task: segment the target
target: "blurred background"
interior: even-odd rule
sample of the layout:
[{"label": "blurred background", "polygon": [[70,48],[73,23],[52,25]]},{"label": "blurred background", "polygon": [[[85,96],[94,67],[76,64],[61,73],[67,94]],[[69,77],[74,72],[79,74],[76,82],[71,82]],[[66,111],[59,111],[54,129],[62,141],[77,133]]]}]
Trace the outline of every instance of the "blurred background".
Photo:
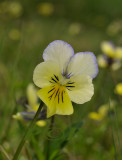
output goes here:
[{"label": "blurred background", "polygon": [[[29,83],[32,83],[33,71],[36,65],[44,60],[42,58],[43,51],[49,43],[55,40],[63,40],[70,44],[74,49],[76,53],[80,51],[92,51],[96,56],[102,54],[101,46],[101,42],[105,41],[112,41],[117,46],[122,46],[122,0],[67,0],[63,0],[59,1],[55,0],[16,0],[0,0],[0,146],[1,144],[9,155],[12,156],[22,136],[23,132],[22,128],[26,128],[27,126],[12,118],[12,115],[25,109],[16,103],[17,100],[22,97],[26,97],[26,89]],[[56,135],[62,130],[72,123],[80,120],[84,120],[84,126],[79,130],[78,134],[73,137],[63,151],[62,154],[65,154],[63,159],[78,160],[107,160],[105,159],[114,160],[116,156],[119,160],[122,158],[121,153],[122,147],[121,143],[122,133],[122,96],[115,94],[115,88],[117,83],[122,82],[122,68],[120,68],[116,71],[113,71],[107,68],[99,68],[99,74],[93,81],[95,88],[95,93],[91,101],[81,105],[74,104],[75,112],[72,116],[56,116],[57,120],[54,130]],[[22,160],[27,160],[30,154],[33,160],[37,160],[36,152],[34,149],[34,145],[28,142],[22,152],[20,158]],[[100,106],[106,104],[110,106],[113,105],[114,100],[114,109],[105,112],[106,116],[100,119],[98,115],[94,115],[90,118],[89,114],[94,112],[98,113]],[[37,128],[40,131],[38,136],[40,141],[40,147],[43,154],[43,143],[47,129],[48,121],[47,124],[43,129]],[[4,160],[2,153],[0,159]],[[28,148],[29,152],[27,155],[27,148]]]}]

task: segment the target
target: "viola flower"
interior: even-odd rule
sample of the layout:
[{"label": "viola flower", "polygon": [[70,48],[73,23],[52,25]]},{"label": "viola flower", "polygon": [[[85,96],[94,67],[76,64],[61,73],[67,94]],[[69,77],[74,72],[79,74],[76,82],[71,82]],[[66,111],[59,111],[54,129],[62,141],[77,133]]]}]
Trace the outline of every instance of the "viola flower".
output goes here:
[{"label": "viola flower", "polygon": [[73,49],[69,44],[65,42],[60,40],[56,40],[49,44],[45,50],[44,51],[43,56],[44,62],[41,63],[37,65],[34,71],[33,78],[34,83],[40,88],[41,88],[37,93],[37,94],[40,98],[47,106],[47,117],[49,117],[55,114],[64,115],[69,115],[73,113],[73,107],[71,101],[72,101],[78,104],[82,104],[90,100],[94,93],[94,88],[92,83],[92,79],[96,76],[98,72],[98,68],[96,59],[95,55],[91,52],[80,52],[76,54],[74,54],[74,50]]},{"label": "viola flower", "polygon": [[122,53],[122,47],[115,47],[114,44],[110,43],[112,42],[105,42],[107,41],[103,42],[102,41],[101,48],[103,52],[103,54],[98,56],[98,65],[102,68],[108,68],[106,67],[113,69],[111,70],[116,70],[120,68],[121,67]]},{"label": "viola flower", "polygon": [[[28,104],[26,104],[27,111],[21,112],[19,112],[14,115],[13,116],[14,119],[20,120],[24,121],[23,120],[28,122],[29,121],[33,119],[35,114],[38,109],[39,106],[38,97],[37,98],[35,87],[34,88],[33,84],[29,84],[27,88],[27,98]],[[37,121],[36,124],[41,127],[45,126],[46,124],[46,123],[43,119],[47,118],[46,117],[46,111],[41,111],[43,112],[39,114],[41,115],[39,116]]]},{"label": "viola flower", "polygon": [[121,96],[122,96],[122,83],[118,83],[115,88],[115,93]]}]

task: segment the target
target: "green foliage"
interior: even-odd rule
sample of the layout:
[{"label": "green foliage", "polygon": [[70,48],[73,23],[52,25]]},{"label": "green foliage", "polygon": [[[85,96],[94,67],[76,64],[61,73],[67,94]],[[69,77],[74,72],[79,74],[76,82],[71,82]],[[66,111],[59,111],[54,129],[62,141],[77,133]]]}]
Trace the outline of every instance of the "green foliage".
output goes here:
[{"label": "green foliage", "polygon": [[53,159],[57,160],[58,158],[58,154],[62,149],[63,148],[67,145],[68,142],[72,139],[82,126],[83,124],[83,122],[78,122],[76,123],[75,123],[70,126],[63,132],[58,136],[56,137],[52,140],[51,139],[50,150],[50,160],[55,160]]},{"label": "green foliage", "polygon": [[[24,107],[17,103],[16,102],[22,97],[26,97],[26,88],[29,83],[32,82],[33,71],[36,65],[42,61],[43,61],[42,56],[44,50],[47,45],[54,40],[59,39],[66,41],[75,48],[75,53],[82,51],[93,51],[96,56],[102,54],[100,46],[101,42],[105,40],[113,41],[118,46],[122,46],[122,21],[121,17],[122,13],[122,0],[77,0],[63,0],[59,1],[55,0],[46,0],[53,5],[53,10],[48,16],[39,12],[39,5],[46,1],[34,0],[36,1],[30,0],[1,0],[0,3],[0,144],[5,150],[12,160],[12,158],[19,143],[29,123],[18,121],[12,118],[12,115],[20,111],[24,111]],[[116,160],[114,159],[121,160],[122,158],[122,108],[122,97],[115,94],[115,87],[118,82],[122,82],[122,67],[116,71],[112,71],[109,69],[103,69],[99,68],[99,73],[95,80],[93,80],[95,90],[94,91],[94,95],[90,101],[82,105],[74,104],[74,114],[70,116],[56,116],[55,127],[54,129],[55,135],[51,137],[50,150],[50,160],[77,160]],[[32,131],[28,136],[20,156],[20,160],[47,160],[45,152],[47,137],[51,135],[48,131],[50,120],[46,120],[47,124],[46,126],[42,128],[35,126]],[[90,112],[97,112],[101,105],[108,103],[110,99],[115,100],[116,102],[115,108],[107,114],[103,120],[99,121],[91,119],[88,116]],[[22,8],[21,13],[17,15],[10,12],[10,4],[17,1]],[[4,156],[0,152],[0,160],[5,160]],[[82,120],[85,120],[85,124],[82,127]]]}]

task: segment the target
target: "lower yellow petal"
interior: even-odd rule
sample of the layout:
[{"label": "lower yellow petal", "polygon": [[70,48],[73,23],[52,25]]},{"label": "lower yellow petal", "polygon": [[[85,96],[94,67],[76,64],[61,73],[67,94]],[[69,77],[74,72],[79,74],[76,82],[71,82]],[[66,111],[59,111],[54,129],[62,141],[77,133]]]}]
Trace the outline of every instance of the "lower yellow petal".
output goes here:
[{"label": "lower yellow petal", "polygon": [[67,92],[64,86],[57,84],[56,85],[52,85],[47,87],[45,87],[39,90],[37,93],[40,98],[47,106],[47,117],[49,117],[55,114],[65,115],[69,115],[73,113],[73,107]]}]

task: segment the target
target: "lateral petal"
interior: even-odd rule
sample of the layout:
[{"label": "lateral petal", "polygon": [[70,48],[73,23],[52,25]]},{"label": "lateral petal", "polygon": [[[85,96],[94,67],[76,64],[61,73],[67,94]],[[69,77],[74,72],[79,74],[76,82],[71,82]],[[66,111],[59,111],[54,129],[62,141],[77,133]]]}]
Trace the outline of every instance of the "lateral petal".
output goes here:
[{"label": "lateral petal", "polygon": [[33,78],[34,83],[39,87],[42,88],[46,86],[48,86],[58,81],[58,79],[62,76],[60,70],[59,66],[54,62],[43,62],[39,64],[38,64],[35,69],[34,71]]},{"label": "lateral petal", "polygon": [[82,104],[90,100],[94,93],[94,89],[93,87],[92,80],[89,76],[83,75],[77,75],[72,77],[68,80],[70,80],[69,84],[67,84],[67,91],[71,100],[72,101],[78,104]]},{"label": "lateral petal", "polygon": [[70,61],[67,69],[68,74],[73,75],[79,75],[77,74],[87,75],[91,77],[92,78],[96,77],[96,76],[98,72],[98,68],[97,61],[95,55],[91,52],[80,52],[76,54],[75,54]]}]

